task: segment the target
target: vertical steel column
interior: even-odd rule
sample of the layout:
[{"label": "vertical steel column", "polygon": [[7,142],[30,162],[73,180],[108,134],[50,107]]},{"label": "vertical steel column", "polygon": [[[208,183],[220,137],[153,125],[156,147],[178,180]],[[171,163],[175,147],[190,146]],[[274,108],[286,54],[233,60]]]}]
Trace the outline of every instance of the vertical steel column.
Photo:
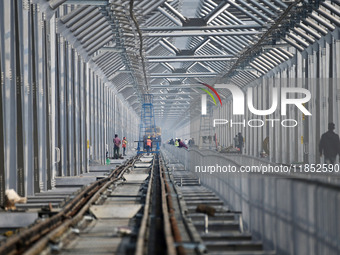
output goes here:
[{"label": "vertical steel column", "polygon": [[74,167],[73,171],[75,176],[79,175],[79,143],[79,137],[80,139],[79,130],[79,78],[79,59],[76,50],[73,50],[73,103],[73,110],[74,108],[73,115],[73,161],[74,159],[73,167]]},{"label": "vertical steel column", "polygon": [[40,5],[37,5],[37,34],[38,38],[37,45],[37,55],[38,59],[37,64],[37,72],[38,82],[37,86],[38,90],[38,121],[39,149],[39,171],[40,175],[39,184],[41,190],[46,190],[46,186],[47,174],[46,170],[47,166],[46,163],[47,163],[46,159],[47,155],[45,150],[46,148],[46,115],[45,100],[46,94],[45,83],[46,79],[45,66],[45,43],[44,32],[45,26],[44,21],[44,16],[40,9]]},{"label": "vertical steel column", "polygon": [[3,10],[5,10],[2,17],[3,27],[3,35],[9,35],[3,38],[3,44],[4,60],[3,67],[5,75],[4,90],[4,102],[3,106],[4,110],[5,128],[5,164],[6,188],[16,188],[17,177],[17,173],[12,169],[17,169],[16,160],[16,143],[12,142],[16,140],[16,129],[12,127],[16,127],[16,108],[15,95],[16,91],[15,82],[13,79],[15,69],[14,66],[15,61],[14,60],[15,55],[14,54],[14,33],[12,29],[13,25],[13,9],[13,1],[7,0],[3,2]]},{"label": "vertical steel column", "polygon": [[79,168],[79,174],[85,173],[84,172],[84,163],[85,165],[84,158],[84,150],[86,147],[86,141],[84,138],[84,121],[83,123],[84,118],[84,114],[86,113],[84,109],[84,66],[82,58],[79,58],[79,74],[78,95],[79,93],[78,114],[79,138],[79,142],[78,146],[79,152],[79,160],[78,164]]},{"label": "vertical steel column", "polygon": [[17,193],[21,196],[25,196],[26,185],[25,184],[24,156],[24,145],[23,122],[23,104],[22,100],[23,96],[22,89],[22,54],[21,47],[20,43],[22,39],[22,6],[16,0],[14,3],[14,11],[12,14],[14,18],[14,22],[15,54],[15,73],[16,77],[15,81],[16,83],[16,125],[16,139],[17,145],[16,149],[17,161]]},{"label": "vertical steel column", "polygon": [[[303,162],[303,145],[304,141],[303,132],[303,128],[305,124],[304,121],[305,117],[302,117],[302,113],[297,109],[295,109],[295,113],[296,119],[297,120],[299,124],[296,129],[295,134],[295,140],[297,141],[295,147],[296,161],[301,162]],[[295,69],[295,77],[292,79],[296,81],[295,82],[296,87],[301,88],[303,87],[304,80],[302,77],[304,68],[303,57],[301,53],[297,53],[297,57]]]},{"label": "vertical steel column", "polygon": [[[44,118],[46,137],[45,145],[46,165],[46,183],[45,187],[48,189],[52,189],[52,166],[53,162],[51,160],[52,146],[51,139],[52,141],[50,126],[52,116],[51,115],[51,107],[50,103],[51,91],[51,78],[50,74],[51,70],[50,39],[50,33],[49,29],[51,24],[45,20],[44,21],[43,36],[44,44],[44,85],[43,83],[45,94],[45,98],[44,102],[45,106],[45,111]],[[53,55],[55,54],[53,51]],[[54,153],[54,147],[53,150]]]},{"label": "vertical steel column", "polygon": [[56,18],[54,14],[49,21],[49,61],[50,59],[49,72],[50,76],[49,80],[50,88],[49,98],[50,102],[48,110],[49,108],[50,123],[49,121],[50,137],[51,137],[50,142],[50,146],[49,150],[50,152],[51,182],[51,188],[55,188],[55,178],[57,170],[56,154],[56,150],[58,129],[56,124],[57,118],[56,96],[58,88],[56,85],[56,77],[57,73],[56,72],[57,68],[56,63],[56,53],[57,55],[56,47],[57,49],[56,42]]},{"label": "vertical steel column", "polygon": [[59,60],[60,66],[59,76],[60,78],[59,92],[60,97],[59,108],[60,116],[59,120],[60,124],[60,133],[59,131],[60,139],[61,161],[61,176],[69,176],[68,157],[68,148],[67,144],[68,140],[67,123],[67,102],[68,104],[67,95],[67,56],[67,44],[64,38],[60,36],[59,38],[60,42],[59,48],[60,50],[60,62]]},{"label": "vertical steel column", "polygon": [[[269,99],[267,95],[269,94],[269,85],[268,87],[269,82],[269,78],[267,77],[266,76],[263,80],[262,85],[262,94],[261,92],[262,98],[262,105],[263,109],[268,109],[271,107],[271,103],[273,102],[269,102]],[[268,136],[269,138],[269,129],[273,128],[269,125],[268,121],[266,124],[267,117],[269,116],[265,116],[263,119],[263,120],[265,123],[265,125],[263,129],[262,130],[261,152],[262,152],[264,148],[263,146],[263,142]]]},{"label": "vertical steel column", "polygon": [[[272,162],[276,162],[276,132],[275,125],[273,128],[269,123],[268,126],[269,147],[269,161]],[[268,93],[266,95],[266,100],[268,103],[268,104],[272,103],[270,100],[270,95],[272,95],[274,77],[268,77],[267,88]],[[268,119],[275,119],[275,111],[273,114],[268,117]]]},{"label": "vertical steel column", "polygon": [[88,172],[88,168],[90,156],[90,152],[89,147],[90,149],[91,136],[90,121],[91,123],[90,108],[90,91],[91,85],[90,87],[91,78],[89,68],[87,62],[85,65],[85,72],[84,74],[86,78],[86,85],[84,86],[85,92],[84,90],[85,101],[84,99],[85,105],[85,122],[85,130],[86,150],[86,165],[85,163],[86,171],[84,172]]},{"label": "vertical steel column", "polygon": [[[4,81],[5,77],[3,70],[3,48],[2,27],[0,23],[0,206],[4,205],[5,189],[6,184],[5,179],[6,179],[5,172],[5,159],[4,155],[5,151],[4,150],[5,146],[4,135],[4,123],[3,104],[4,100],[3,97],[3,93]],[[3,17],[3,10],[2,2],[0,2],[0,17]]]},{"label": "vertical steel column", "polygon": [[95,148],[96,144],[96,110],[95,112],[96,106],[95,94],[96,88],[96,80],[94,72],[91,69],[91,78],[92,76],[91,83],[91,89],[90,93],[91,97],[91,114],[90,112],[91,120],[91,148],[92,160],[95,160],[96,154]]},{"label": "vertical steel column", "polygon": [[71,78],[69,85],[70,89],[69,88],[70,96],[69,94],[70,100],[70,106],[69,104],[70,110],[70,124],[69,128],[70,136],[69,144],[70,150],[70,168],[71,175],[76,176],[77,174],[76,163],[76,131],[75,127],[76,119],[76,108],[75,110],[76,102],[76,85],[75,81],[76,77],[75,72],[76,74],[76,53],[74,49],[72,48],[70,52],[70,66],[71,70],[70,74]]},{"label": "vertical steel column", "polygon": [[[310,149],[309,146],[310,142],[309,133],[309,128],[310,118],[304,117],[303,124],[302,137],[303,135],[303,162],[305,163],[309,163],[309,153]],[[302,87],[308,89],[309,85],[308,77],[309,73],[308,69],[309,65],[309,57],[307,56],[306,58],[302,60],[302,66],[301,64],[302,72],[302,77],[301,75],[303,82]],[[309,102],[306,105],[310,111],[311,107],[312,109],[312,104],[313,103]]]},{"label": "vertical steel column", "polygon": [[321,50],[319,46],[319,50],[316,53],[315,59],[316,61],[314,65],[315,65],[315,77],[316,81],[312,81],[314,86],[315,86],[316,104],[315,106],[316,110],[316,114],[314,116],[315,123],[314,124],[315,129],[314,142],[314,153],[313,158],[317,160],[315,162],[320,163],[319,153],[318,146],[321,133],[321,129],[322,123],[321,125],[322,99],[322,88],[320,88],[320,80],[321,76],[320,74],[321,66],[320,68],[321,62]]},{"label": "vertical steel column", "polygon": [[[289,160],[290,156],[289,145],[290,141],[289,140],[289,128],[283,128],[281,125],[280,127],[281,131],[281,135],[282,139],[281,142],[282,142],[280,147],[282,156],[282,162],[287,164],[290,163]],[[289,67],[288,67],[281,72],[281,78],[280,85],[281,83],[281,88],[285,88],[289,86],[288,79]],[[289,110],[290,106],[286,106],[287,110],[287,116],[284,116],[284,118],[289,118]],[[281,120],[283,119],[282,117]]]},{"label": "vertical steel column", "polygon": [[98,112],[99,136],[98,143],[99,157],[100,163],[103,164],[103,130],[104,126],[103,119],[103,90],[104,86],[102,81],[100,77],[98,91],[99,94],[98,99],[99,103]]},{"label": "vertical steel column", "polygon": [[334,44],[333,57],[331,57],[337,61],[333,61],[333,65],[332,65],[334,68],[332,81],[333,79],[333,89],[335,97],[335,102],[334,100],[335,108],[335,109],[333,113],[333,117],[338,131],[339,129],[340,131],[340,115],[339,117],[340,111],[340,40],[336,39],[338,40],[334,40]]},{"label": "vertical steel column", "polygon": [[31,7],[31,18],[32,30],[31,34],[32,48],[32,77],[33,109],[33,136],[34,158],[34,193],[40,192],[40,186],[39,182],[40,178],[39,167],[40,162],[39,149],[38,114],[38,67],[37,60],[38,62],[37,53],[37,34],[38,36],[37,29],[38,25],[37,18],[37,14],[36,5],[32,4]]},{"label": "vertical steel column", "polygon": [[93,152],[94,158],[92,159],[96,160],[98,158],[98,154],[97,150],[98,146],[98,135],[97,137],[98,131],[98,78],[96,74],[94,72],[93,91],[94,91],[93,98],[93,105],[94,121],[93,125],[94,129],[93,144]]},{"label": "vertical steel column", "polygon": [[33,113],[32,102],[32,67],[31,62],[33,57],[32,54],[31,31],[32,28],[31,17],[30,3],[26,3],[22,8],[23,9],[22,16],[22,34],[21,49],[23,57],[22,57],[23,91],[24,94],[23,99],[23,104],[24,146],[24,153],[23,157],[25,158],[24,165],[26,180],[26,194],[30,195],[34,194],[34,160],[33,135],[33,124],[32,120],[33,118],[32,111]]},{"label": "vertical steel column", "polygon": [[66,156],[66,166],[67,176],[71,176],[71,158],[70,137],[71,133],[70,131],[70,127],[71,119],[70,121],[71,111],[70,106],[72,102],[71,103],[70,94],[70,87],[71,89],[70,78],[71,67],[70,64],[70,46],[69,46],[67,41],[65,39],[65,107],[66,105],[65,112],[65,125],[66,141],[65,145],[67,153]]}]

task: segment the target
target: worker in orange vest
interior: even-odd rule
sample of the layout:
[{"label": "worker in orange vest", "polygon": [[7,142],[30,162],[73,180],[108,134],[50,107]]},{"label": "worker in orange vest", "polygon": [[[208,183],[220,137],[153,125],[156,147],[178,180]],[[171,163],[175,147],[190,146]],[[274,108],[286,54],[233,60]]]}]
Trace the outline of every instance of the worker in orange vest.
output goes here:
[{"label": "worker in orange vest", "polygon": [[150,136],[148,136],[146,143],[146,148],[149,156],[149,152],[151,151],[152,144],[152,141]]}]

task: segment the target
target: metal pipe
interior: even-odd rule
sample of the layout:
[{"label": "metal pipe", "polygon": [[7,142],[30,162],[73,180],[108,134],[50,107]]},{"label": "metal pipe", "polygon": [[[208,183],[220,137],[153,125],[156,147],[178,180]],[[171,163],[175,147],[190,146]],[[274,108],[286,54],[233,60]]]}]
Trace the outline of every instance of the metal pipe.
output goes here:
[{"label": "metal pipe", "polygon": [[[333,16],[325,11],[321,9],[317,9],[316,12],[317,12],[328,20],[329,20],[337,26],[338,26],[339,28],[340,24],[339,18],[337,18]],[[335,30],[335,27],[334,28]]]},{"label": "metal pipe", "polygon": [[300,44],[302,44],[305,48],[309,46],[309,45],[308,43],[304,41],[300,38],[294,34],[293,35],[290,31],[288,34],[287,32],[287,36],[291,37],[293,39]]},{"label": "metal pipe", "polygon": [[255,8],[248,4],[242,0],[238,0],[239,4],[240,3],[248,9],[255,13],[259,16],[266,20],[267,21],[271,20],[271,19],[259,11]]},{"label": "metal pipe", "polygon": [[150,8],[149,6],[151,5],[143,6],[143,8],[145,11],[143,12],[143,16],[146,16],[151,12],[157,7],[161,5],[165,2],[165,0],[161,0],[157,2],[155,2]]},{"label": "metal pipe", "polygon": [[326,30],[322,28],[317,24],[315,22],[308,19],[306,19],[301,22],[305,23],[310,26],[317,31],[323,35],[323,36],[327,34],[328,33],[327,30]]},{"label": "metal pipe", "polygon": [[261,4],[257,1],[251,0],[247,0],[258,8],[265,12],[269,15],[273,17],[276,17],[277,15],[271,11],[262,4]]},{"label": "metal pipe", "polygon": [[315,42],[315,40],[306,34],[298,28],[292,28],[293,31],[297,34],[303,38],[308,42],[311,44]]},{"label": "metal pipe", "polygon": [[207,15],[203,18],[206,20],[207,24],[211,23],[212,21],[228,8],[230,5],[229,3],[221,2],[214,10],[210,12],[211,13]]},{"label": "metal pipe", "polygon": [[282,38],[282,39],[291,45],[295,48],[299,50],[299,51],[303,51],[304,49],[304,48],[295,42],[288,38]]},{"label": "metal pipe", "polygon": [[238,4],[233,1],[229,0],[226,1],[242,12],[252,19],[258,23],[262,25],[263,25],[267,24],[263,21],[259,19],[249,12],[243,8]]},{"label": "metal pipe", "polygon": [[187,18],[185,17],[180,13],[173,7],[169,4],[166,2],[165,1],[164,6],[169,10],[176,16],[180,19],[182,23],[185,23],[187,20]]},{"label": "metal pipe", "polygon": [[313,30],[309,27],[302,23],[301,23],[299,24],[298,25],[298,26],[309,34],[311,35],[317,39],[321,39],[322,36],[317,33],[317,32]]}]

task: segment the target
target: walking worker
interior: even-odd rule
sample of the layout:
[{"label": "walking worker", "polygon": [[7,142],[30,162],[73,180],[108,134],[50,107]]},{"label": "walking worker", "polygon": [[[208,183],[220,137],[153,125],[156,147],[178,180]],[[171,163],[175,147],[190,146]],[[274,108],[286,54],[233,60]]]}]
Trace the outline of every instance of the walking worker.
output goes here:
[{"label": "walking worker", "polygon": [[119,158],[119,152],[120,148],[121,140],[119,139],[117,134],[115,134],[115,138],[113,139],[114,147],[114,158],[117,159]]},{"label": "walking worker", "polygon": [[123,137],[122,145],[123,151],[123,156],[127,156],[126,155],[125,151],[126,153],[126,149],[128,141],[127,142],[126,137]]},{"label": "walking worker", "polygon": [[179,142],[177,138],[176,139],[174,144],[177,148],[179,146]]},{"label": "walking worker", "polygon": [[152,141],[150,136],[149,135],[146,141],[146,149],[148,153],[148,156],[151,150],[152,145]]},{"label": "walking worker", "polygon": [[325,163],[328,164],[335,164],[336,158],[336,157],[339,153],[340,156],[340,146],[339,135],[335,133],[334,134],[335,124],[331,122],[331,123],[328,124],[328,131],[321,136],[321,141],[320,139],[319,148],[320,156],[321,158],[323,154],[324,155]]}]

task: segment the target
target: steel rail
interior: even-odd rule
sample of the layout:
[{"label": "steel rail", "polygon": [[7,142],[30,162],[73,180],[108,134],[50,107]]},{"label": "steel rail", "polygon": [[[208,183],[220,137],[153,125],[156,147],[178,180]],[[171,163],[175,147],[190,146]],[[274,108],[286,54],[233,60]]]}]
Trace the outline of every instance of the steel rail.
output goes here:
[{"label": "steel rail", "polygon": [[144,209],[143,211],[143,215],[140,226],[137,238],[136,246],[135,255],[144,255],[144,249],[146,245],[146,237],[149,214],[151,199],[151,190],[152,184],[154,177],[154,166],[153,164],[150,173],[149,183],[148,184],[146,196]]},{"label": "steel rail", "polygon": [[[160,174],[161,193],[162,205],[163,221],[165,237],[166,242],[167,246],[168,255],[176,255],[174,254],[184,255],[186,254],[182,244],[182,240],[178,226],[173,214],[174,211],[172,207],[170,207],[169,198],[171,201],[171,192],[169,192],[169,186],[165,178],[165,175],[161,158],[158,156],[158,163]],[[179,244],[175,250],[174,241]],[[175,252],[177,248],[177,253]]]},{"label": "steel rail", "polygon": [[[166,179],[165,173],[162,161],[163,160],[159,159],[159,163],[160,169],[161,174],[160,174],[162,190],[163,206],[163,211],[164,219],[169,219],[170,221],[173,238],[173,239],[177,244],[177,254],[181,255],[185,255],[187,253],[186,252],[182,244],[182,239],[178,224],[174,214],[175,210],[173,204],[171,193],[171,189]],[[166,220],[164,220],[164,225],[166,222]],[[165,217],[167,216],[168,218]]]},{"label": "steel rail", "polygon": [[0,255],[4,254],[21,254],[27,251],[25,254],[37,254],[42,251],[42,250],[50,240],[52,240],[61,233],[64,233],[71,224],[74,224],[80,220],[83,214],[84,214],[95,199],[99,197],[103,189],[112,183],[120,179],[126,170],[128,168],[135,163],[137,157],[130,160],[124,165],[118,167],[107,177],[97,181],[83,189],[79,194],[65,205],[59,213],[41,222],[36,224],[17,235],[10,238],[0,246]]}]

